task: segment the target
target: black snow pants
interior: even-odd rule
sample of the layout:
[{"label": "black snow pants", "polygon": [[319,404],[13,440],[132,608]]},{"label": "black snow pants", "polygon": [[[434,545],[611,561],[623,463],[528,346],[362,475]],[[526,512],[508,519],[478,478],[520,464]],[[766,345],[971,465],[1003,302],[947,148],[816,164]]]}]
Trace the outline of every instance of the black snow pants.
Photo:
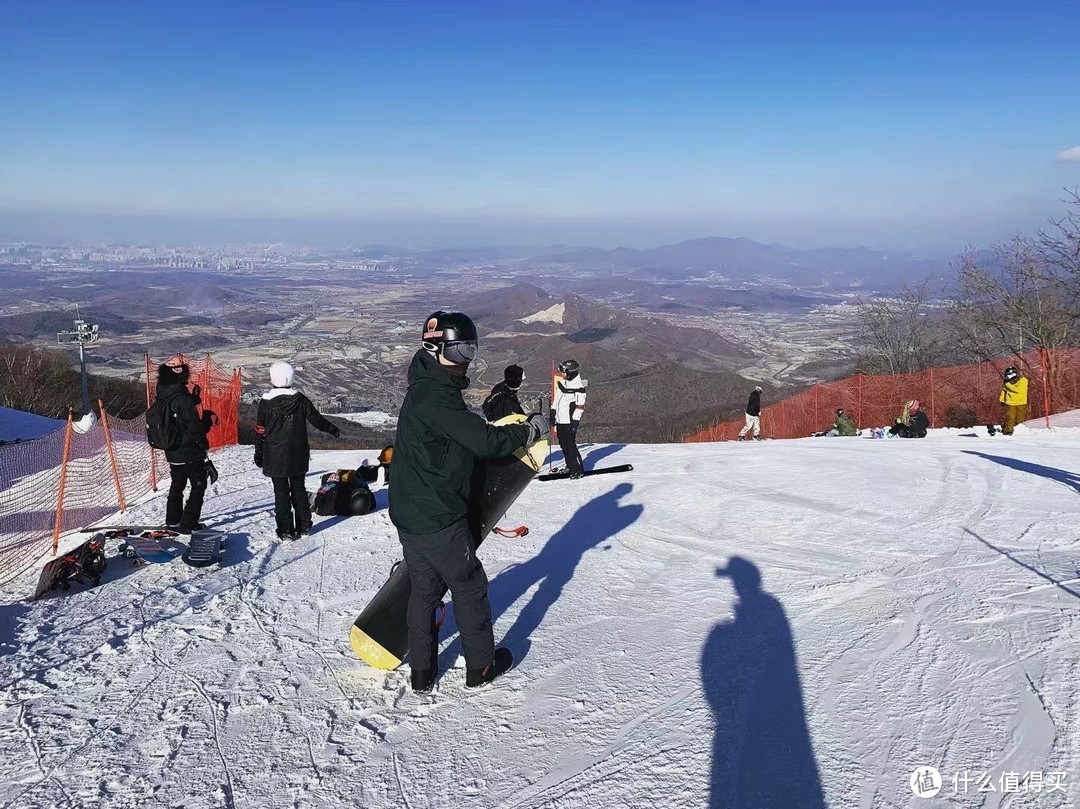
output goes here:
[{"label": "black snow pants", "polygon": [[278,534],[290,534],[294,532],[306,533],[310,531],[312,522],[309,500],[305,485],[305,475],[287,477],[281,476],[272,477],[275,499],[275,515]]},{"label": "black snow pants", "polygon": [[[170,526],[179,526],[186,529],[194,529],[200,519],[207,483],[206,458],[182,464],[170,464],[171,481],[167,500],[166,515],[166,524]],[[184,491],[190,482],[190,491],[186,504],[184,502]]]},{"label": "black snow pants", "polygon": [[475,553],[473,537],[466,520],[462,520],[436,533],[424,535],[410,534],[399,530],[399,537],[411,578],[411,594],[407,611],[411,666],[417,670],[435,670],[437,666],[438,640],[435,625],[435,611],[448,587],[451,593],[456,622],[460,633],[467,669],[481,669],[494,660],[494,644],[487,576]]},{"label": "black snow pants", "polygon": [[569,424],[556,424],[556,432],[560,447],[563,453],[568,471],[572,474],[579,474],[583,472],[583,463],[576,441],[578,422],[573,421]]}]

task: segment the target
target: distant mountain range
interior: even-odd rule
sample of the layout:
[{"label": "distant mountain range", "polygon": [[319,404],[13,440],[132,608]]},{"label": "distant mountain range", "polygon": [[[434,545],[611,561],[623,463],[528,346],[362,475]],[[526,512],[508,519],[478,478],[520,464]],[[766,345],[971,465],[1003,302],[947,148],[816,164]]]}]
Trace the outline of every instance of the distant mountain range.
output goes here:
[{"label": "distant mountain range", "polygon": [[511,361],[523,365],[527,375],[522,399],[532,407],[538,394],[547,394],[552,360],[577,359],[590,383],[591,397],[585,435],[589,441],[671,441],[739,410],[754,383],[733,371],[746,363],[751,353],[708,329],[675,326],[657,318],[632,314],[574,295],[556,297],[531,284],[518,284],[478,295],[462,304],[480,326],[486,369],[474,378],[473,395],[479,399],[502,375],[502,368]]},{"label": "distant mountain range", "polygon": [[766,277],[786,281],[800,286],[836,289],[855,285],[888,286],[905,281],[930,276],[938,277],[949,273],[949,261],[924,259],[905,254],[881,252],[862,247],[802,250],[774,244],[762,244],[746,238],[707,237],[643,250],[620,248],[612,250],[586,249],[538,256],[528,261],[542,265],[562,265],[576,269],[605,269],[648,278],[685,279],[715,275],[723,276],[733,281],[746,281]]}]

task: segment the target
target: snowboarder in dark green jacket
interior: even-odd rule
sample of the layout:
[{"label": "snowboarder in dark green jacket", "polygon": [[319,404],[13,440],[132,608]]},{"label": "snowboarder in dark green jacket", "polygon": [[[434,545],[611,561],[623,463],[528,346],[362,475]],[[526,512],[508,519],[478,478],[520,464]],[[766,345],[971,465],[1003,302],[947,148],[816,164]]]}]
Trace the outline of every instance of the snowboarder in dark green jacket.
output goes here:
[{"label": "snowboarder in dark green jacket", "polygon": [[534,413],[526,423],[494,427],[466,407],[462,393],[468,386],[467,370],[478,349],[475,324],[463,313],[438,311],[425,321],[422,349],[414,356],[408,372],[409,388],[399,413],[389,491],[390,519],[397,527],[412,585],[408,614],[412,689],[426,692],[435,685],[438,647],[434,613],[446,589],[450,589],[466,662],[466,685],[471,688],[488,682],[510,667],[499,662],[513,659],[507,650],[495,651],[486,573],[475,554],[474,539],[467,520],[470,482],[476,460],[505,457],[548,433],[547,417]]}]

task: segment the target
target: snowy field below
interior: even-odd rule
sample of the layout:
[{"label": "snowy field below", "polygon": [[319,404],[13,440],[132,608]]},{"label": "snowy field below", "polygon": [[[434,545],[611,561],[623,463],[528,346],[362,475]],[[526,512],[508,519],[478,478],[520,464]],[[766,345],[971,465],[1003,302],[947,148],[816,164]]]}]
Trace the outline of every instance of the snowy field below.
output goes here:
[{"label": "snowy field below", "polygon": [[[1080,527],[1080,430],[1020,431],[1010,438],[940,431],[923,440],[810,439],[771,442],[586,448],[586,466],[632,462],[633,473],[531,485],[502,523],[530,527],[525,539],[490,538],[480,552],[490,575],[496,637],[517,654],[519,666],[491,687],[467,693],[452,618],[443,629],[442,676],[432,696],[409,691],[407,668],[388,674],[362,666],[349,648],[348,628],[401,555],[380,491],[378,511],[362,518],[319,518],[312,537],[284,545],[274,537],[271,486],[250,463],[250,447],[217,454],[221,479],[206,501],[206,521],[230,535],[223,565],[195,570],[179,562],[138,568],[112,555],[104,584],[28,602],[36,570],[0,589],[0,805],[10,807],[584,807],[594,809],[633,807],[1066,807],[1080,805]],[[327,469],[355,465],[375,452],[315,452],[309,486]],[[943,782],[934,800],[915,797],[910,778],[919,766],[937,767]],[[161,496],[132,509],[123,521],[156,523],[165,508]],[[933,792],[932,777],[915,786]]]}]

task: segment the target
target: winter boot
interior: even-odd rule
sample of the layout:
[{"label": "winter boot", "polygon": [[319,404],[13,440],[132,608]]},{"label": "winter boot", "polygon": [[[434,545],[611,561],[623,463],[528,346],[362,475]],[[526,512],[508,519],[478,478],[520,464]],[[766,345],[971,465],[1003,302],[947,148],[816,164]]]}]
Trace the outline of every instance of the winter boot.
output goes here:
[{"label": "winter boot", "polygon": [[411,686],[413,691],[417,693],[428,693],[432,691],[436,680],[435,671],[430,669],[413,669],[411,672]]},{"label": "winter boot", "polygon": [[480,669],[470,668],[466,669],[466,688],[476,688],[489,683],[513,667],[514,660],[512,652],[505,648],[496,648],[492,663]]},{"label": "winter boot", "polygon": [[195,531],[203,530],[207,527],[205,523],[195,523],[195,526],[188,526],[181,524],[174,529],[178,534],[189,535]]}]

